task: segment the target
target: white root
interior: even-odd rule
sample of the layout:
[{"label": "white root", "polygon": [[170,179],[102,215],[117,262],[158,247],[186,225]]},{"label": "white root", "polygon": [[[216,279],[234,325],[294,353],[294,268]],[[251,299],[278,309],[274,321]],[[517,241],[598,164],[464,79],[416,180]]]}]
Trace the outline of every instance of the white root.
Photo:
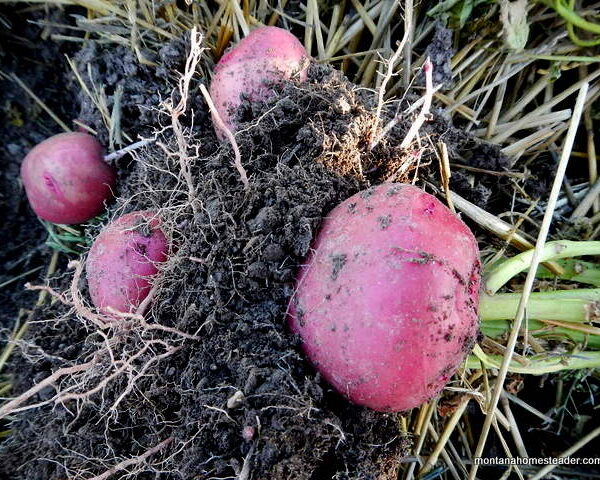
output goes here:
[{"label": "white root", "polygon": [[92,477],[86,480],[105,480],[114,474],[145,462],[147,458],[159,452],[167,447],[175,438],[170,437],[157,445],[149,449],[139,456],[124,460],[118,463],[106,471],[99,475]]},{"label": "white root", "polygon": [[173,132],[177,142],[178,151],[170,154],[178,157],[181,173],[187,185],[188,191],[188,200],[195,214],[197,211],[195,189],[191,171],[190,161],[198,156],[190,156],[188,150],[188,145],[179,118],[186,114],[190,85],[204,50],[201,45],[203,40],[203,36],[194,26],[190,33],[190,52],[186,60],[184,71],[179,80],[178,85],[178,89],[180,96],[179,102],[175,106],[172,98],[170,102],[164,102],[163,106],[171,118],[171,124]]},{"label": "white root", "polygon": [[376,117],[372,132],[372,139],[369,150],[372,150],[381,140],[382,136],[378,134],[379,126],[381,122],[381,113],[385,102],[384,99],[387,85],[394,74],[394,68],[404,48],[409,36],[409,32],[406,28],[403,37],[399,43],[396,50],[387,62],[387,71],[379,88],[378,95],[378,103],[376,109]]},{"label": "white root", "polygon": [[200,89],[206,101],[213,118],[217,125],[225,134],[232,147],[235,157],[234,164],[246,189],[249,188],[249,183],[246,172],[241,161],[241,154],[235,137],[229,128],[226,126],[216,108],[209,93],[204,85],[200,85]]},{"label": "white root", "polygon": [[413,141],[418,134],[421,127],[426,120],[430,112],[434,90],[433,89],[433,79],[432,81],[433,66],[428,56],[423,66],[423,70],[425,74],[426,93],[425,94],[423,106],[420,112],[410,128],[404,139],[400,145],[401,148],[407,148]]}]

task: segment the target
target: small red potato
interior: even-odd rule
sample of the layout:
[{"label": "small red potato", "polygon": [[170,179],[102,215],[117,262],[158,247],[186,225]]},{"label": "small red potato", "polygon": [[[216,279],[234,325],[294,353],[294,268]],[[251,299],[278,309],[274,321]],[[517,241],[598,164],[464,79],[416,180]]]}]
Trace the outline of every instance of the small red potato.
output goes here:
[{"label": "small red potato", "polygon": [[304,352],[323,377],[343,395],[354,403],[382,411],[403,411],[420,405],[438,394],[470,351],[478,333],[478,307],[480,276],[479,252],[475,238],[466,225],[436,198],[413,186],[401,184],[384,184],[354,195],[339,205],[326,217],[309,255],[297,278],[296,292],[290,302],[288,322],[292,332],[300,335]]},{"label": "small red potato", "polygon": [[[253,101],[267,100],[274,93],[270,85],[288,79],[296,78],[300,81],[306,80],[309,61],[309,56],[300,41],[288,31],[275,27],[261,27],[254,30],[235,47],[223,56],[215,67],[214,74],[210,87],[210,94],[216,108],[224,123],[230,130],[235,131],[235,111],[242,101],[242,95]],[[218,137],[225,137],[218,127],[213,116],[213,121]]]},{"label": "small red potato", "polygon": [[133,313],[150,292],[153,276],[159,272],[157,264],[166,260],[168,249],[167,239],[159,227],[160,222],[155,213],[150,211],[138,211],[121,216],[104,228],[93,243],[88,255],[86,273],[90,296],[94,305],[103,312],[110,313],[110,309],[120,312]]},{"label": "small red potato", "polygon": [[102,212],[106,202],[112,198],[116,179],[114,170],[103,161],[102,145],[93,137],[82,132],[71,132],[52,136],[34,147],[23,160],[21,167],[21,176],[30,205],[36,214],[43,219],[54,223],[65,224],[75,224],[87,221]]}]

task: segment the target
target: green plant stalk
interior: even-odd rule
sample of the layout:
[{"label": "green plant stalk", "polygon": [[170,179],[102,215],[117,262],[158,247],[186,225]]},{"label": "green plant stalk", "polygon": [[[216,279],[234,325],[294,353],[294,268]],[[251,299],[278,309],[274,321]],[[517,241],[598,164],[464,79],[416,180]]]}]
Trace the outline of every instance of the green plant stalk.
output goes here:
[{"label": "green plant stalk", "polygon": [[[573,24],[567,20],[566,25],[569,37],[577,46],[586,47],[591,47],[600,44],[600,39],[590,40],[583,40],[578,37],[575,32]],[[575,0],[569,0],[568,6],[570,10],[574,11],[575,5]]]},{"label": "green plant stalk", "polygon": [[24,322],[19,328],[16,332],[11,342],[8,343],[0,353],[0,372],[2,371],[16,345],[15,341],[21,340],[24,336],[28,329],[28,322]]},{"label": "green plant stalk", "polygon": [[[547,354],[528,358],[528,362],[526,366],[514,361],[511,365],[509,371],[516,373],[540,374],[572,369],[600,367],[600,352],[590,350],[600,350],[600,336],[565,326],[550,325],[540,320],[557,321],[564,323],[572,323],[575,327],[591,320],[598,320],[592,317],[600,304],[600,287],[586,289],[562,290],[532,293],[527,307],[528,329],[531,335],[538,338],[563,340],[568,339],[578,345],[583,345],[589,350],[576,355],[565,355],[558,357]],[[482,293],[480,300],[481,331],[490,338],[497,338],[507,334],[511,329],[511,320],[515,317],[521,297],[521,293],[490,294]],[[531,259],[531,252],[526,252],[492,267],[486,279],[486,290],[495,292],[516,275],[528,269]],[[543,253],[544,260],[553,260],[580,255],[594,255],[599,253],[600,242],[561,242],[548,242]],[[559,262],[565,272],[560,279],[596,285],[600,279],[600,270],[596,264],[568,258]],[[498,368],[502,361],[502,356],[486,355],[478,345],[467,361],[467,366],[474,368]],[[548,271],[540,267],[537,275],[542,278],[556,278]]]},{"label": "green plant stalk", "polygon": [[[583,322],[588,320],[589,309],[593,307],[595,302],[600,302],[600,289],[577,289],[573,290],[561,290],[546,292],[535,292],[531,294],[527,309],[528,318],[537,318],[570,322]],[[509,320],[515,317],[521,293],[506,293],[493,295],[481,294],[480,299],[480,317],[482,321],[495,320]]]},{"label": "green plant stalk", "polygon": [[555,10],[565,21],[591,33],[600,34],[600,25],[588,21],[579,15],[563,0],[555,0],[549,4],[555,9]]},{"label": "green plant stalk", "polygon": [[600,38],[592,40],[584,40],[579,38],[575,32],[574,28],[572,23],[566,23],[567,30],[569,37],[574,44],[580,47],[591,47],[595,46],[600,45]]},{"label": "green plant stalk", "polygon": [[[491,294],[495,293],[513,277],[529,268],[533,256],[534,250],[532,249],[515,256],[499,264],[493,266],[486,275],[484,281],[484,289],[486,293]],[[600,255],[600,241],[586,241],[582,242],[570,241],[554,241],[546,243],[541,256],[541,262],[545,262],[574,257],[588,255]]]},{"label": "green plant stalk", "polygon": [[[49,222],[41,220],[41,222],[45,227],[48,234],[48,238],[46,242],[46,245],[53,249],[64,253],[79,254],[77,250],[71,248],[66,244],[75,244],[72,246],[80,247],[85,246],[86,241],[85,237],[81,236],[76,230],[68,226],[55,225]],[[66,233],[59,233],[61,229],[66,230]]]},{"label": "green plant stalk", "polygon": [[587,56],[565,55],[547,55],[539,54],[523,53],[522,56],[526,58],[530,58],[535,59],[552,61],[561,62],[572,62],[589,63],[593,63],[600,62],[600,56]]},{"label": "green plant stalk", "polygon": [[[579,283],[600,287],[600,265],[593,263],[575,259],[564,259],[556,262],[565,272],[557,278],[561,280],[567,280]],[[543,266],[539,267],[536,277],[543,279],[554,279],[558,277]]]},{"label": "green plant stalk", "polygon": [[[532,293],[527,308],[528,328],[534,336],[549,337],[567,337],[577,343],[585,343],[588,347],[600,349],[600,336],[595,335],[561,326],[548,325],[536,319],[578,324],[592,320],[594,312],[600,304],[600,289],[574,289]],[[488,295],[484,293],[480,297],[480,316],[482,332],[492,338],[497,338],[511,330],[510,322],[516,314],[521,294],[515,293]]]},{"label": "green plant stalk", "polygon": [[[527,366],[514,361],[510,364],[509,371],[515,373],[539,375],[567,370],[571,370],[587,368],[596,368],[600,366],[600,352],[585,351],[580,353],[558,355],[544,354],[533,357],[529,357]],[[482,365],[486,368],[500,368],[503,356],[499,355],[487,355],[479,346],[475,346],[473,353],[466,360],[465,367],[471,369],[480,369]]]},{"label": "green plant stalk", "polygon": [[[588,348],[594,350],[600,350],[600,336],[594,335],[564,327],[549,325],[537,320],[528,320],[527,328],[530,334],[537,338],[563,340],[568,339],[578,345],[584,345]],[[491,338],[498,338],[510,332],[511,328],[510,322],[506,320],[493,320],[482,322],[480,326],[482,333]]]}]

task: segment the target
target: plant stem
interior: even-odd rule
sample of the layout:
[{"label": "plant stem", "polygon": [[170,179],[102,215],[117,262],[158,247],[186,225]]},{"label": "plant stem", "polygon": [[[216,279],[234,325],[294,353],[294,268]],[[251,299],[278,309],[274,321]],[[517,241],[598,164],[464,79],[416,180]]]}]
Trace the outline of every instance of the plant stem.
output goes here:
[{"label": "plant stem", "polygon": [[[573,323],[572,328],[552,325],[551,321],[547,323],[537,320],[528,320],[528,332],[536,338],[563,340],[568,339],[572,342],[578,345],[584,345],[588,348],[594,350],[600,350],[600,336],[586,333],[575,329],[578,327],[583,328],[580,323]],[[511,325],[509,321],[505,320],[491,320],[481,324],[481,331],[490,338],[497,338],[502,336],[511,330]]]},{"label": "plant stem", "polygon": [[[489,294],[494,294],[513,277],[529,268],[535,250],[529,250],[513,257],[492,268],[488,273],[484,282],[484,289]],[[585,241],[581,242],[560,240],[546,243],[541,253],[541,261],[544,262],[566,258],[587,255],[600,255],[600,241]]]},{"label": "plant stem", "polygon": [[555,0],[552,4],[552,6],[560,16],[562,16],[565,21],[591,33],[600,34],[600,25],[590,22],[586,20],[580,16],[562,0]]},{"label": "plant stem", "polygon": [[[590,262],[583,261],[578,259],[566,259],[555,262],[565,271],[562,275],[558,276],[559,279],[566,280],[600,287],[600,265]],[[557,276],[543,266],[540,266],[536,275],[537,278],[546,279],[553,279]]]},{"label": "plant stem", "polygon": [[[527,307],[528,329],[535,337],[554,338],[566,338],[578,344],[584,344],[591,349],[600,349],[600,337],[596,333],[596,328],[584,323],[596,319],[600,303],[600,288],[564,290],[531,293]],[[527,251],[492,267],[487,276],[485,283],[487,293],[482,293],[480,297],[480,309],[481,329],[484,334],[492,338],[498,338],[511,330],[511,321],[517,314],[521,293],[489,294],[497,291],[512,278],[528,268],[532,252]],[[557,260],[561,258],[582,255],[600,254],[600,242],[583,242],[559,241],[547,243],[542,254],[544,260]],[[600,270],[596,264],[568,258],[559,262],[565,273],[559,278],[597,285],[600,278]],[[538,272],[538,277],[547,278],[553,277],[549,271]]]},{"label": "plant stem", "polygon": [[[531,374],[538,375],[566,370],[570,370],[588,368],[595,368],[600,366],[600,352],[593,352],[587,351],[574,354],[551,355],[549,354],[528,358],[529,364],[524,366],[515,361],[510,362],[509,371],[514,373]],[[479,346],[475,346],[473,353],[466,361],[466,368],[476,369],[480,368],[482,364],[489,368],[499,368],[503,357],[500,355],[487,355]]]},{"label": "plant stem", "polygon": [[[589,310],[595,302],[600,302],[600,289],[578,289],[574,290],[563,290],[532,293],[527,306],[527,313],[529,318],[556,320],[571,322],[583,322],[588,320]],[[494,295],[482,294],[480,298],[480,317],[483,322],[493,320],[512,320],[516,314],[521,293],[508,293]]]}]

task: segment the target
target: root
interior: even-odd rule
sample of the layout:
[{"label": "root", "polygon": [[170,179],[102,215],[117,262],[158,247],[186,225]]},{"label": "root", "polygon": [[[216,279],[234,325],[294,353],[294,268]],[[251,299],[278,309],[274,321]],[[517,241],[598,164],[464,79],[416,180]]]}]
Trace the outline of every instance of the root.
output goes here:
[{"label": "root", "polygon": [[254,443],[250,448],[248,453],[244,459],[243,465],[241,470],[238,476],[238,480],[248,480],[251,476],[251,463],[252,457],[254,453],[255,447]]},{"label": "root", "polygon": [[65,367],[58,370],[51,375],[47,377],[31,388],[22,394],[10,401],[0,408],[0,420],[13,413],[36,407],[37,405],[19,408],[25,402],[45,388],[53,386],[60,378],[83,372],[94,367],[96,363],[95,359],[94,359],[86,363],[69,367]]},{"label": "root", "polygon": [[177,144],[178,152],[170,152],[163,144],[157,143],[165,152],[168,156],[176,156],[178,159],[181,173],[187,185],[188,193],[188,200],[195,214],[197,213],[195,185],[192,176],[190,163],[193,159],[198,158],[198,154],[190,156],[188,150],[188,146],[181,123],[179,118],[186,114],[190,85],[204,50],[201,46],[203,40],[203,36],[194,26],[190,33],[190,52],[186,60],[185,69],[178,82],[179,101],[176,106],[173,99],[169,102],[164,102],[163,106],[171,119],[171,125]]},{"label": "root", "polygon": [[381,121],[381,115],[384,102],[384,98],[387,86],[394,74],[394,68],[400,56],[409,37],[409,32],[406,28],[403,37],[399,43],[396,50],[387,62],[387,70],[378,92],[378,101],[376,111],[375,120],[372,132],[372,140],[368,150],[372,150],[381,140],[381,136],[377,135]]},{"label": "root", "polygon": [[127,386],[111,407],[111,411],[115,411],[123,399],[130,394],[135,386],[136,381],[145,375],[148,369],[155,363],[172,355],[178,351],[182,347],[177,347],[167,346],[167,351],[164,353],[151,358],[146,362],[135,376],[130,376]]},{"label": "root", "polygon": [[[170,345],[167,341],[159,339],[145,339],[148,333],[154,331],[170,334],[184,340],[199,340],[197,336],[184,333],[174,328],[148,323],[142,316],[152,297],[133,314],[118,313],[122,321],[96,313],[86,306],[79,290],[79,284],[84,266],[83,262],[73,261],[68,265],[74,272],[69,291],[70,297],[47,286],[27,286],[32,290],[45,291],[66,305],[71,307],[79,317],[88,321],[95,331],[103,340],[96,350],[88,353],[90,360],[80,364],[61,368],[0,408],[0,418],[16,413],[51,404],[67,406],[69,401],[93,401],[93,397],[104,391],[110,383],[125,375],[128,382],[121,392],[116,395],[116,400],[106,411],[114,413],[119,405],[133,390],[137,381],[146,375],[153,365],[179,351],[181,346]],[[30,399],[47,387],[53,387],[57,393],[50,399],[34,404],[23,406]],[[156,346],[165,349],[164,353],[154,352]],[[114,355],[118,348],[120,351],[121,359]],[[131,346],[137,349],[132,353],[127,351]],[[135,364],[142,360],[141,366]]]},{"label": "root", "polygon": [[108,470],[99,475],[92,477],[86,480],[105,480],[116,473],[127,469],[133,466],[138,465],[146,461],[147,458],[159,452],[167,447],[175,438],[170,437],[157,445],[149,449],[142,454],[136,457],[124,460],[115,465]]},{"label": "root", "polygon": [[[134,368],[133,365],[134,361],[136,360],[146,353],[155,344],[160,344],[167,345],[161,341],[150,341],[143,348],[133,355],[123,361],[113,362],[116,368],[114,372],[106,376],[92,388],[91,388],[79,393],[58,394],[52,401],[57,404],[59,403],[63,404],[72,400],[84,400],[89,399],[95,394],[102,390],[112,381],[125,372],[131,374]],[[172,347],[169,352],[169,355],[175,352]],[[154,357],[146,363],[153,363],[151,361],[159,357]],[[146,370],[145,365],[144,365],[141,370]]]},{"label": "root", "polygon": [[119,150],[112,153],[104,156],[104,160],[107,162],[115,161],[121,158],[127,154],[136,150],[142,148],[155,142],[157,138],[153,138],[149,139],[143,139]]},{"label": "root", "polygon": [[66,305],[73,305],[63,294],[57,292],[49,286],[39,285],[33,285],[27,281],[24,286],[27,290],[34,291],[38,291],[45,292],[51,296],[57,299],[62,303]]},{"label": "root", "polygon": [[99,314],[95,313],[85,305],[81,296],[78,286],[83,272],[83,263],[79,261],[74,260],[68,263],[68,268],[74,269],[73,277],[69,291],[71,296],[70,300],[65,294],[57,292],[49,286],[25,284],[26,289],[34,291],[44,291],[58,300],[65,305],[71,306],[75,309],[76,313],[100,329],[107,329],[112,322]]},{"label": "root", "polygon": [[113,322],[100,314],[95,313],[84,304],[79,288],[79,284],[84,266],[84,262],[74,260],[68,263],[68,268],[74,269],[73,277],[70,288],[71,298],[71,303],[75,309],[76,313],[100,329],[107,329]]},{"label": "root", "polygon": [[433,70],[433,66],[428,56],[423,66],[423,70],[425,74],[426,92],[422,109],[413,123],[406,136],[400,145],[400,148],[407,148],[413,141],[418,134],[419,130],[429,115],[433,97],[433,82],[432,78]]},{"label": "root", "polygon": [[218,112],[205,86],[200,84],[200,89],[208,105],[214,120],[217,124],[218,128],[224,132],[233,149],[235,158],[234,164],[246,189],[249,189],[249,183],[246,172],[241,162],[241,156],[239,148],[234,136],[230,129],[226,126]]},{"label": "root", "polygon": [[[144,376],[155,363],[164,359],[179,351],[182,347],[170,345],[162,340],[141,340],[142,345],[137,352],[130,354],[123,348],[123,358],[116,360],[113,349],[119,338],[115,337],[110,338],[106,337],[104,346],[95,351],[90,361],[77,365],[61,368],[0,408],[0,419],[12,414],[51,404],[67,407],[67,403],[71,401],[92,401],[93,397],[106,389],[111,382],[124,375],[128,378],[127,385],[108,409],[109,412],[114,412],[123,399],[132,392],[137,381]],[[57,393],[51,398],[42,402],[22,407],[22,405],[46,387],[53,387]],[[165,352],[160,355],[152,351],[156,346],[164,348]],[[136,366],[135,362],[145,356],[149,356],[141,366]],[[92,386],[90,380],[95,377],[101,379]],[[57,385],[60,380],[69,385],[63,388]]]},{"label": "root", "polygon": [[422,110],[413,123],[405,138],[401,144],[401,148],[407,148],[417,135],[418,131],[429,115],[432,102],[433,96],[441,87],[440,85],[433,87],[432,73],[433,67],[428,57],[423,67],[425,75],[426,85],[426,90],[425,95],[403,112],[396,114],[385,126],[380,133],[371,144],[371,149],[378,145],[394,126],[396,126],[403,115],[409,114],[422,105]]}]

